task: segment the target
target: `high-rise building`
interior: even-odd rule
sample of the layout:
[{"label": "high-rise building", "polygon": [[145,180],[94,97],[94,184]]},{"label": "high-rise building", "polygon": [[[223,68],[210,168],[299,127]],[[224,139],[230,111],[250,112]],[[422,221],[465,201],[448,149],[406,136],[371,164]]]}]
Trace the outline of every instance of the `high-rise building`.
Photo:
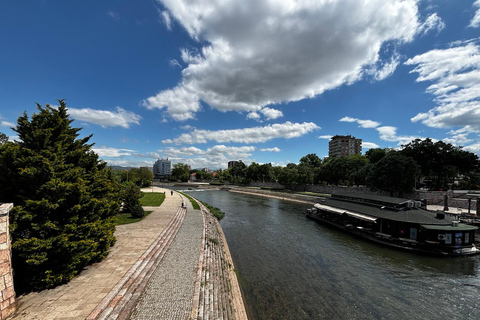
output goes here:
[{"label": "high-rise building", "polygon": [[153,171],[155,178],[164,178],[170,175],[171,175],[171,161],[167,159],[158,159],[155,163],[153,167]]},{"label": "high-rise building", "polygon": [[338,156],[342,157],[345,156],[357,155],[361,154],[362,146],[362,139],[357,139],[353,136],[349,135],[346,136],[334,135],[329,142],[329,157]]},{"label": "high-rise building", "polygon": [[228,164],[228,169],[230,169],[234,167],[235,165],[239,163],[239,161],[229,161]]}]

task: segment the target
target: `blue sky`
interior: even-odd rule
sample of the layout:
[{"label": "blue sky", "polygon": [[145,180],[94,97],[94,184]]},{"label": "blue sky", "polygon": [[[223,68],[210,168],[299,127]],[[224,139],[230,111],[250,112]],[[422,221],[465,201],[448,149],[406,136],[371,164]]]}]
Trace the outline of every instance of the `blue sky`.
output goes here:
[{"label": "blue sky", "polygon": [[225,169],[229,160],[285,165],[311,153],[327,157],[329,136],[351,134],[363,140],[363,153],[370,148],[397,148],[415,138],[430,138],[451,143],[480,155],[480,1],[450,0],[376,0],[364,1],[224,0],[48,1],[0,1],[0,130],[14,140],[15,132],[10,129],[25,110],[31,116],[36,110],[36,103],[58,105],[57,99],[65,99],[75,127],[82,127],[82,135],[93,134],[94,150],[111,165],[134,166],[152,166],[156,158],[169,158],[174,163],[186,163],[195,168]]}]

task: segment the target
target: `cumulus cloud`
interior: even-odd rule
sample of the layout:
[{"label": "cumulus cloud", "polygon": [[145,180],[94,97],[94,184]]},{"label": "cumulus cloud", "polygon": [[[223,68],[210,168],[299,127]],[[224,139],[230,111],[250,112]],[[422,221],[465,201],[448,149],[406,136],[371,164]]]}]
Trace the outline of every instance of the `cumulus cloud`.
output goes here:
[{"label": "cumulus cloud", "polygon": [[68,108],[68,113],[75,119],[92,123],[99,125],[103,127],[117,127],[129,128],[131,124],[140,124],[140,116],[132,112],[126,110],[120,107],[117,107],[115,112],[106,110],[97,110],[89,108],[78,109],[72,108]]},{"label": "cumulus cloud", "polygon": [[260,112],[265,116],[267,120],[273,120],[278,118],[283,117],[283,113],[281,111],[274,109],[266,107],[260,110]]},{"label": "cumulus cloud", "polygon": [[362,148],[364,149],[368,149],[379,148],[379,145],[375,144],[377,143],[369,142],[362,142]]},{"label": "cumulus cloud", "polygon": [[[200,50],[182,49],[181,56],[187,67],[182,70],[182,79],[176,88],[164,90],[144,100],[143,105],[150,109],[165,109],[166,113],[175,120],[182,121],[195,118],[195,113],[201,110],[200,100],[221,111],[249,112],[251,118],[265,106],[311,98],[345,84],[350,84],[362,78],[364,72],[379,61],[382,48],[386,43],[401,43],[411,41],[419,32],[421,25],[418,20],[417,0],[374,0],[366,2],[345,0],[331,1],[299,1],[289,0],[280,2],[266,0],[246,1],[224,0],[202,0],[198,1],[176,0],[159,0],[191,37],[203,45]],[[381,80],[392,73],[398,62],[389,58],[376,77]],[[266,117],[272,119],[270,110]]]},{"label": "cumulus cloud", "polygon": [[237,160],[241,160],[246,164],[252,161],[249,159],[256,148],[252,146],[248,146],[234,147],[222,145],[216,145],[212,147],[204,150],[195,147],[177,148],[172,147],[162,150],[162,154],[168,157],[175,162],[188,164],[192,166],[192,168],[201,168],[205,167],[214,169],[219,168],[227,168],[228,162],[233,159]]},{"label": "cumulus cloud", "polygon": [[366,128],[375,128],[379,126],[380,124],[379,122],[371,120],[363,120],[346,116],[339,120],[341,122],[355,122],[359,124],[359,127]]},{"label": "cumulus cloud", "polygon": [[212,131],[195,129],[189,133],[185,133],[174,139],[162,140],[163,143],[187,144],[206,143],[209,141],[215,141],[219,143],[235,142],[238,143],[256,143],[265,142],[277,138],[281,138],[288,139],[302,136],[320,128],[315,124],[311,122],[299,123],[292,123],[288,121],[282,124],[275,124],[262,127],[257,127],[238,129]]},{"label": "cumulus cloud", "polygon": [[473,27],[475,28],[480,26],[480,0],[476,0],[473,4],[473,6],[478,8],[476,11],[474,16],[470,22],[469,27]]},{"label": "cumulus cloud", "polygon": [[265,152],[279,152],[281,151],[278,147],[275,147],[271,148],[266,148],[260,149],[260,151]]},{"label": "cumulus cloud", "polygon": [[390,142],[398,142],[398,145],[406,144],[416,139],[424,139],[424,138],[417,136],[407,136],[397,135],[397,128],[392,126],[384,126],[380,127],[375,128],[379,133],[381,141],[382,140]]},{"label": "cumulus cloud", "polygon": [[134,150],[125,149],[121,149],[104,146],[103,146],[99,148],[93,148],[91,149],[101,157],[118,157],[129,156],[133,154]]},{"label": "cumulus cloud", "polygon": [[404,64],[416,66],[410,73],[418,73],[417,82],[429,81],[434,83],[427,88],[427,92],[433,95],[437,106],[430,110],[418,114],[410,120],[414,122],[420,121],[427,126],[438,128],[463,128],[472,132],[480,132],[480,47],[474,43],[468,43],[462,46],[458,46],[445,49],[435,49],[407,60]]}]

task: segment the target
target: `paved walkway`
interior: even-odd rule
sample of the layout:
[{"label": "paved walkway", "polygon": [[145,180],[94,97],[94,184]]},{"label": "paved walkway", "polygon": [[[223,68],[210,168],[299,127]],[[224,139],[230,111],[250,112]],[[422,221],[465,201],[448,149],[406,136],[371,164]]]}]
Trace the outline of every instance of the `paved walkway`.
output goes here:
[{"label": "paved walkway", "polygon": [[86,319],[92,312],[132,268],[158,238],[177,214],[182,202],[182,198],[177,192],[171,197],[169,189],[151,188],[147,190],[158,192],[166,191],[166,199],[160,207],[145,208],[149,210],[155,210],[150,215],[140,222],[132,224],[117,226],[116,234],[117,242],[105,260],[87,267],[81,274],[65,285],[52,289],[17,297],[17,312],[12,319]]},{"label": "paved walkway", "polygon": [[180,320],[189,319],[192,309],[192,302],[203,235],[203,218],[201,210],[194,210],[190,202],[186,200],[187,212],[182,225],[161,264],[157,265],[149,282],[132,313],[129,317],[131,319],[150,319],[154,320],[163,319],[176,319]]}]

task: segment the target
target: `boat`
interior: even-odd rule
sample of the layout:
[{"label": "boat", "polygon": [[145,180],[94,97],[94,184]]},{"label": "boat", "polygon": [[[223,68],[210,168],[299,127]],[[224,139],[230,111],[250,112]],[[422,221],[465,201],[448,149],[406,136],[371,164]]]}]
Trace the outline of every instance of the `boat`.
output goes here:
[{"label": "boat", "polygon": [[465,256],[479,254],[480,250],[475,244],[475,233],[478,227],[462,223],[457,218],[442,211],[428,211],[421,201],[415,200],[374,195],[341,192],[333,194],[331,198],[325,198],[316,203],[313,208],[307,209],[307,217],[318,222],[332,226],[358,236],[387,246],[419,253],[441,256]]}]

